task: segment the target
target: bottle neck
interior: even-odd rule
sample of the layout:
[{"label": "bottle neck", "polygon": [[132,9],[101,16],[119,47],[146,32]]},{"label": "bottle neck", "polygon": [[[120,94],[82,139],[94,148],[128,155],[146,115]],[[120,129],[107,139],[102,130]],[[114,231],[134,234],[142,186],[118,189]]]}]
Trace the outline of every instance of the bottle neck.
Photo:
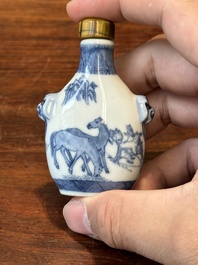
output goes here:
[{"label": "bottle neck", "polygon": [[81,46],[81,53],[80,62],[78,70],[78,73],[90,74],[111,75],[115,75],[114,58],[113,60],[114,45],[113,41],[104,39],[88,39],[81,41],[80,48]]}]

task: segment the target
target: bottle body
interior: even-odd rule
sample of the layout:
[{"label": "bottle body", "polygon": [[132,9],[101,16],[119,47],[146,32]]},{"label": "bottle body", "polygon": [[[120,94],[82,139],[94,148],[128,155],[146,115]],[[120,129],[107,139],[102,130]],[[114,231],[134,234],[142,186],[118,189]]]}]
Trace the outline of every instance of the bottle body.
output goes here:
[{"label": "bottle body", "polygon": [[140,97],[133,94],[122,81],[115,72],[113,61],[113,42],[109,40],[90,39],[81,41],[81,57],[78,71],[70,81],[59,93],[47,95],[43,102],[38,107],[39,116],[46,121],[46,134],[45,138],[47,159],[50,172],[59,189],[62,194],[79,196],[86,195],[92,195],[102,191],[116,189],[130,189],[138,176],[143,162],[145,145],[144,132],[144,127],[149,115],[145,97]]}]

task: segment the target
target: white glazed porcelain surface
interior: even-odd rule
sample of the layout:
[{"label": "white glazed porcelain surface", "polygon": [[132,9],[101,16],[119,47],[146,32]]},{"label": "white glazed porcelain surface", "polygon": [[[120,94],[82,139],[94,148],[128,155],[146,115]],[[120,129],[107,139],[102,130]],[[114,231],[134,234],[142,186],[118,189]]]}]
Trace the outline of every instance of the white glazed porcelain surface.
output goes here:
[{"label": "white glazed porcelain surface", "polygon": [[[62,194],[75,196],[90,195],[106,190],[113,189],[130,189],[139,174],[143,161],[145,145],[144,138],[144,126],[148,117],[148,110],[146,106],[147,101],[144,96],[137,96],[133,94],[116,74],[110,72],[110,74],[94,74],[87,71],[85,66],[85,71],[76,73],[72,79],[59,93],[47,95],[43,103],[39,105],[38,110],[40,117],[46,121],[46,134],[45,138],[47,159],[50,172],[57,185]],[[114,45],[111,41],[103,40],[86,40],[81,43],[87,45],[96,43],[102,45]],[[99,53],[95,53],[94,62]],[[97,67],[100,67],[100,59]]]}]

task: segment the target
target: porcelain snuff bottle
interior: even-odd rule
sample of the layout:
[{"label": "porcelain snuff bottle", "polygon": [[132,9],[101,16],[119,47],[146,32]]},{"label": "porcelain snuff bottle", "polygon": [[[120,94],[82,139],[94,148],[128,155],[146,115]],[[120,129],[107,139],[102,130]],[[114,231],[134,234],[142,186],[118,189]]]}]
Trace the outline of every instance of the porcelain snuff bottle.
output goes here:
[{"label": "porcelain snuff bottle", "polygon": [[46,145],[46,153],[49,169],[52,177],[56,183],[61,193],[65,195],[83,196],[92,195],[104,191],[114,189],[130,189],[138,176],[143,163],[145,146],[145,124],[152,120],[154,113],[154,109],[149,105],[145,96],[138,96],[132,93],[115,72],[113,55],[114,45],[113,41],[114,33],[114,23],[101,19],[93,18],[89,18],[82,21],[79,26],[79,32],[82,39],[80,46],[81,48],[81,55],[78,70],[66,86],[58,93],[48,94],[38,106],[38,116],[45,121],[46,127],[45,141]]}]

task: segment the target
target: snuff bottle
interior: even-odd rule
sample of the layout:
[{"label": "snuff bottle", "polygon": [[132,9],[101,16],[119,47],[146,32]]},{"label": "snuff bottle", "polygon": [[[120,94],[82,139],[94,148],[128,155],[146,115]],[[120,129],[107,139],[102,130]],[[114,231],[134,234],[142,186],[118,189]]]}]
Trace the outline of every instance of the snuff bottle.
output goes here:
[{"label": "snuff bottle", "polygon": [[80,44],[81,54],[78,70],[70,81],[60,92],[48,94],[38,106],[38,116],[45,121],[46,127],[45,139],[46,147],[46,154],[49,168],[51,175],[58,187],[61,194],[76,196],[89,196],[103,191],[115,189],[131,189],[131,188],[138,176],[144,159],[145,141],[145,127],[148,122],[152,120],[154,113],[154,109],[149,105],[145,96],[133,94],[116,73],[114,66],[113,52],[114,48],[114,23],[101,19],[93,18],[89,18],[82,21],[79,26],[79,33],[82,40]]}]

